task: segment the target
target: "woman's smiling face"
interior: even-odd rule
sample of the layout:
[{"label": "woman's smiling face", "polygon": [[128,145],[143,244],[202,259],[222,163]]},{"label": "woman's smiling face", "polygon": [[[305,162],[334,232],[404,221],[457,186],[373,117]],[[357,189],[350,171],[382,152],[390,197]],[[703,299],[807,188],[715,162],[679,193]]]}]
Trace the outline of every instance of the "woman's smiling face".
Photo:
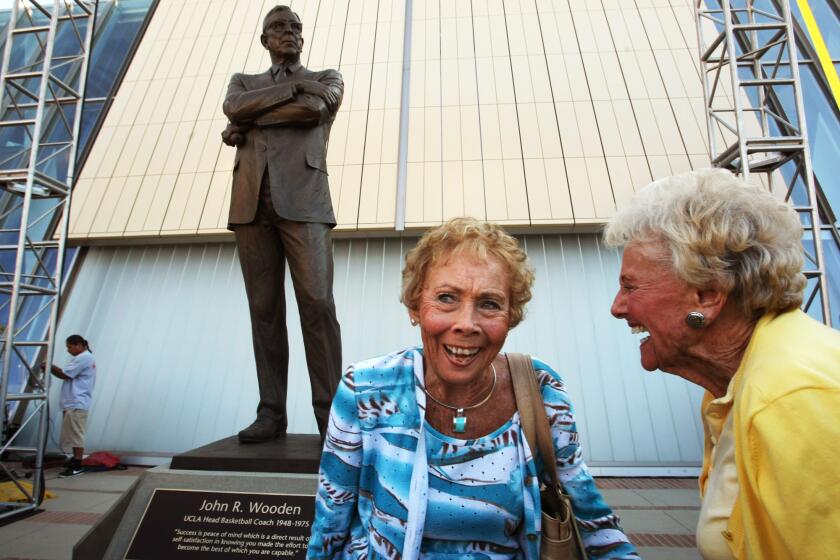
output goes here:
[{"label": "woman's smiling face", "polygon": [[641,363],[645,370],[652,371],[656,369],[672,372],[674,367],[686,361],[686,351],[690,344],[697,336],[697,332],[687,326],[685,320],[686,314],[694,309],[692,295],[696,292],[661,262],[665,249],[655,244],[625,246],[620,275],[620,287],[612,305],[611,312],[616,318],[624,319],[635,333],[648,333],[640,342]]},{"label": "woman's smiling face", "polygon": [[423,342],[426,385],[435,378],[451,389],[478,381],[502,348],[510,328],[510,288],[509,269],[500,260],[491,256],[484,260],[470,254],[457,253],[438,263],[431,265],[425,277],[417,308],[409,311],[411,318],[419,323]]}]

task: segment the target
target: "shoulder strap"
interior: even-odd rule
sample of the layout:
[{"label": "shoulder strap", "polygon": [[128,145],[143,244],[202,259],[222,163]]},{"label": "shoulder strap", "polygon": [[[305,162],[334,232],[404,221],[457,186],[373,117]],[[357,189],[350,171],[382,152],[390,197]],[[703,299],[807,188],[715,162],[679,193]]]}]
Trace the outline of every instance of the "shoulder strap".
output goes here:
[{"label": "shoulder strap", "polygon": [[507,352],[507,358],[517,406],[520,416],[520,420],[525,438],[534,454],[538,453],[534,405],[530,387],[529,376],[535,376],[535,371],[532,375],[533,367],[529,356],[519,353]]},{"label": "shoulder strap", "polygon": [[[565,491],[557,476],[556,459],[550,428],[542,396],[530,356],[516,353],[508,353],[508,362],[523,431],[533,453],[538,453],[542,460],[543,468],[550,474],[552,487],[540,486],[540,499],[543,516],[543,530],[547,532],[549,527],[553,528],[553,538],[561,538],[566,544],[553,550],[560,556],[551,553],[550,557],[583,559],[588,558],[574,515],[571,498]],[[537,446],[532,444],[536,440]],[[561,541],[553,541],[557,544]]]},{"label": "shoulder strap", "polygon": [[507,353],[512,382],[523,431],[532,453],[541,457],[544,468],[548,472],[555,487],[562,492],[562,488],[557,477],[556,466],[556,458],[550,428],[546,414],[542,397],[536,378],[536,373],[530,356],[519,353]]}]

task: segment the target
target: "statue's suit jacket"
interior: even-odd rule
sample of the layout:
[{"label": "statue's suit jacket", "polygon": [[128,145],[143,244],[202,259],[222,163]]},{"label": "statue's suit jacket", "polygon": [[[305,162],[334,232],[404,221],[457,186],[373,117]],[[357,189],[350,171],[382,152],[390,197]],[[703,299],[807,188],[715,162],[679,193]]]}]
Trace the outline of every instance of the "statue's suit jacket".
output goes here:
[{"label": "statue's suit jacket", "polygon": [[326,159],[326,148],[338,103],[332,112],[320,97],[305,93],[296,95],[290,80],[301,79],[315,80],[333,89],[340,101],[344,90],[341,74],[334,70],[313,72],[297,64],[288,76],[281,75],[276,82],[270,69],[260,74],[233,74],[222,108],[232,124],[247,128],[244,144],[238,146],[235,158],[229,220],[229,228],[252,222],[256,214],[263,175],[267,172],[273,206],[279,217],[295,221],[324,223],[332,226],[336,225],[328,185]]}]

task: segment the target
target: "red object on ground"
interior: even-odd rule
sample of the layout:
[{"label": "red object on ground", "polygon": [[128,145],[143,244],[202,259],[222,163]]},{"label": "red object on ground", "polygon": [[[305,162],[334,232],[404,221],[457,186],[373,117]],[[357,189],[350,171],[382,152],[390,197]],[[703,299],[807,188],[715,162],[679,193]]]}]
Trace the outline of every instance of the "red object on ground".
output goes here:
[{"label": "red object on ground", "polygon": [[105,467],[109,469],[113,469],[120,464],[120,458],[108,452],[103,451],[99,451],[91,454],[82,461],[82,466],[98,466]]}]

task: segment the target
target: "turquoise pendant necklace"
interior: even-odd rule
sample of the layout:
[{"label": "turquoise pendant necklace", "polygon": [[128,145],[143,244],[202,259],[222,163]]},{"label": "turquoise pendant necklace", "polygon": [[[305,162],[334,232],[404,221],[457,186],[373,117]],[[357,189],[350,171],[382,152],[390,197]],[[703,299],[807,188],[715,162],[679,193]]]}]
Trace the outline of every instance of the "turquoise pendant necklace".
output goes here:
[{"label": "turquoise pendant necklace", "polygon": [[464,407],[453,406],[440,401],[430,394],[424,387],[423,389],[425,393],[432,401],[441,406],[455,411],[455,415],[453,419],[453,432],[458,433],[462,433],[466,432],[467,424],[467,418],[464,413],[469,410],[473,410],[478,408],[487,403],[493,394],[497,380],[497,371],[492,361],[490,365],[493,373],[493,383],[489,392],[485,398],[476,404]]}]

